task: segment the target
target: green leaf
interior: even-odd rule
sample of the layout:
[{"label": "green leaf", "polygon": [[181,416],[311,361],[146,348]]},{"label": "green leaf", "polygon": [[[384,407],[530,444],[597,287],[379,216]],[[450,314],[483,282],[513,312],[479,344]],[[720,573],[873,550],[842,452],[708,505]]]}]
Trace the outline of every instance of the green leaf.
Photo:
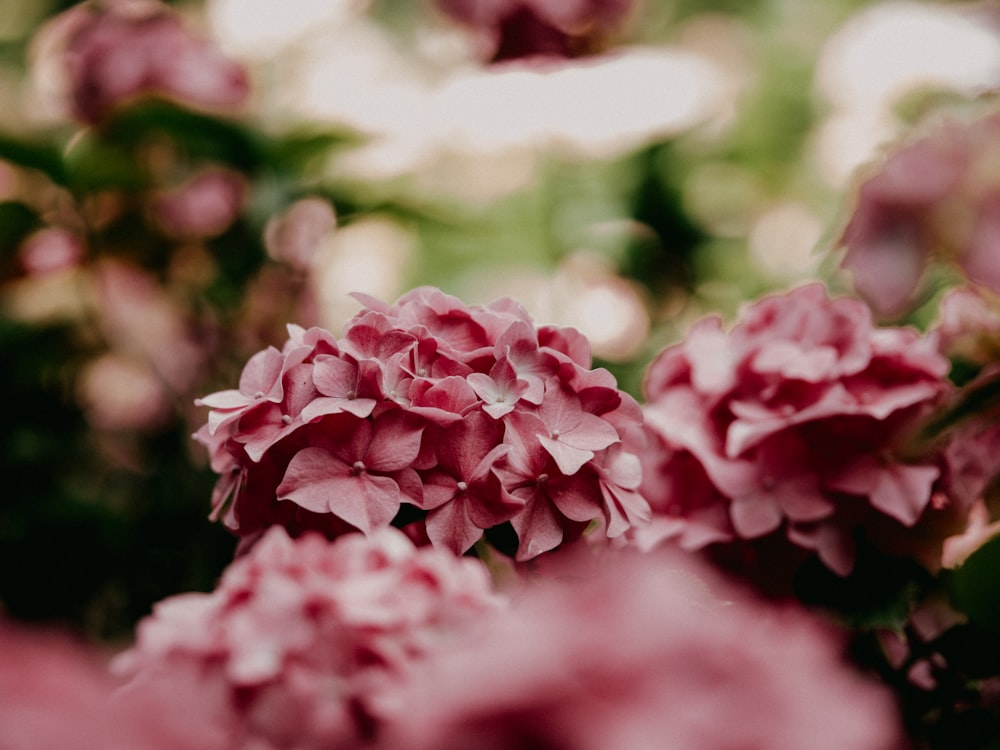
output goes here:
[{"label": "green leaf", "polygon": [[45,174],[56,183],[62,185],[66,184],[66,174],[61,153],[61,148],[53,143],[28,141],[4,134],[0,134],[0,158],[18,166],[39,170]]},{"label": "green leaf", "polygon": [[190,110],[167,101],[150,99],[118,111],[100,129],[101,140],[131,149],[160,138],[168,138],[190,158],[218,161],[243,171],[252,172],[259,168],[264,158],[262,139],[253,129],[237,121]]},{"label": "green leaf", "polygon": [[969,557],[962,565],[947,576],[946,581],[952,600],[956,607],[967,614],[972,622],[993,632],[1000,632],[1000,536],[987,542]]},{"label": "green leaf", "polygon": [[20,245],[25,236],[41,225],[41,221],[35,212],[23,203],[12,201],[0,202],[0,259],[4,259],[14,254]]},{"label": "green leaf", "polygon": [[945,431],[968,419],[979,418],[991,413],[995,415],[1000,403],[1000,373],[992,373],[986,377],[975,379],[959,391],[958,397],[928,420],[921,432],[921,437],[925,439],[933,439]]}]

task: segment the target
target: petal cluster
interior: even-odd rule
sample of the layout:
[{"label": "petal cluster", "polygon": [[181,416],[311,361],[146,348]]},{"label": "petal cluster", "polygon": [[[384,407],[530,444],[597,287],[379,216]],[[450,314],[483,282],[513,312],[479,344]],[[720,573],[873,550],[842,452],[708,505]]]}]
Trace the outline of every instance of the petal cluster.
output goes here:
[{"label": "petal cluster", "polygon": [[248,76],[243,66],[225,57],[209,40],[200,37],[185,25],[178,14],[156,0],[106,0],[79,4],[55,19],[44,33],[44,45],[60,70],[63,86],[74,116],[86,123],[97,123],[103,120],[118,106],[139,96],[152,94],[174,98],[185,104],[217,110],[231,109],[242,104],[249,95]]},{"label": "petal cluster", "polygon": [[355,533],[330,542],[315,534],[292,540],[282,528],[275,527],[247,554],[227,568],[215,592],[182,594],[162,601],[139,626],[134,647],[118,656],[113,666],[129,679],[123,693],[132,700],[155,692],[158,685],[170,685],[175,692],[191,692],[210,716],[221,747],[318,748],[359,746],[404,707],[393,697],[421,662],[470,621],[492,612],[499,604],[484,566],[476,560],[458,558],[439,550],[415,547],[400,531],[386,528],[368,537]]},{"label": "petal cluster", "polygon": [[856,674],[841,660],[838,639],[800,610],[767,606],[717,582],[688,557],[654,554],[622,557],[620,551],[580,567],[579,561],[526,589],[509,607],[485,621],[425,666],[403,694],[411,710],[408,722],[390,728],[379,746],[399,750],[444,750],[528,748],[671,750],[792,750],[797,748],[879,750],[902,746],[898,723],[890,692]]},{"label": "petal cluster", "polygon": [[517,559],[526,560],[578,537],[595,521],[603,537],[614,538],[649,519],[649,507],[638,491],[641,478],[639,459],[629,447],[642,422],[641,409],[606,370],[592,369],[588,341],[573,329],[534,325],[522,307],[507,299],[485,306],[470,306],[433,288],[419,288],[390,306],[370,298],[338,338],[323,330],[292,327],[282,351],[272,347],[251,357],[236,389],[218,392],[199,400],[212,411],[196,437],[209,448],[213,467],[220,474],[214,498],[215,514],[247,541],[277,522],[296,533],[311,528],[333,537],[347,530],[371,531],[390,525],[419,524],[432,544],[463,554],[489,530],[509,522],[517,536]]},{"label": "petal cluster", "polygon": [[944,261],[958,266],[968,279],[1000,292],[1000,257],[997,250],[1000,233],[1000,184],[992,156],[1000,143],[1000,117],[993,114],[969,122],[947,121],[913,139],[894,147],[860,184],[853,212],[839,242],[847,249],[841,264],[852,273],[856,290],[881,316],[898,317],[914,306],[916,293],[931,261]]},{"label": "petal cluster", "polygon": [[436,5],[447,15],[481,35],[484,58],[494,62],[535,57],[571,58],[598,51],[602,42],[622,25],[633,8],[634,0],[436,0]]},{"label": "petal cluster", "polygon": [[733,329],[726,331],[715,317],[697,323],[684,341],[663,351],[649,368],[645,382],[650,449],[644,454],[645,493],[660,518],[658,534],[678,537],[687,549],[746,540],[776,540],[780,547],[814,551],[828,568],[844,576],[853,569],[858,535],[876,544],[911,532],[918,537],[924,515],[950,501],[941,494],[947,462],[937,453],[906,454],[905,440],[915,422],[934,408],[948,391],[948,361],[937,352],[933,340],[906,328],[874,328],[868,308],[856,299],[830,298],[822,284],[810,284],[786,293],[763,298],[746,308]]}]

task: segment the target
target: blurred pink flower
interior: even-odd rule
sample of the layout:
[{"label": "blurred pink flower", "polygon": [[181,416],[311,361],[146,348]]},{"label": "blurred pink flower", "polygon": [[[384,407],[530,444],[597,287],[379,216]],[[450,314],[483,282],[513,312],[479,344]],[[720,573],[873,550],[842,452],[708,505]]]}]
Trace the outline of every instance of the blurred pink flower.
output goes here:
[{"label": "blurred pink flower", "polygon": [[396,521],[401,512],[409,520],[425,520],[430,542],[462,555],[489,529],[509,521],[518,533],[517,559],[525,560],[573,540],[594,521],[594,538],[611,538],[648,519],[649,507],[636,491],[638,459],[625,438],[642,423],[641,409],[606,370],[592,370],[587,340],[574,330],[534,326],[524,309],[509,299],[474,308],[433,288],[421,288],[405,295],[392,306],[364,296],[366,307],[348,322],[340,339],[321,329],[292,328],[283,350],[269,349],[250,358],[237,390],[220,391],[198,401],[212,410],[196,437],[208,447],[219,478],[213,513],[246,540],[276,522],[296,533],[312,528],[332,537],[352,528],[368,532]]},{"label": "blurred pink flower", "polygon": [[151,431],[164,428],[174,416],[173,402],[163,382],[148,364],[117,353],[106,353],[88,362],[78,373],[77,397],[91,425],[98,429]]},{"label": "blurred pink flower", "polygon": [[214,45],[188,28],[176,12],[156,0],[95,0],[75,6],[58,17],[43,30],[44,45],[61,58],[66,92],[73,114],[86,123],[99,123],[117,107],[142,95],[159,95],[173,98],[186,105],[228,111],[243,104],[249,95],[248,75],[241,65],[224,57]]},{"label": "blurred pink flower", "polygon": [[437,7],[447,15],[478,34],[485,59],[495,62],[532,57],[575,57],[598,51],[604,42],[623,25],[634,5],[634,0],[435,0]]},{"label": "blurred pink flower", "polygon": [[1000,360],[1000,299],[997,295],[982,287],[971,285],[950,289],[938,302],[937,315],[931,330],[940,351],[950,359],[958,359],[967,364],[983,367]]},{"label": "blurred pink flower", "polygon": [[685,557],[659,553],[623,556],[621,551],[555,566],[514,597],[510,607],[471,625],[467,635],[426,663],[397,697],[407,708],[407,720],[388,726],[378,746],[398,750],[503,750],[523,748],[670,750],[797,750],[801,748],[879,750],[900,747],[902,739],[894,701],[886,689],[864,679],[842,660],[840,639],[801,610],[765,605],[726,585]]},{"label": "blurred pink flower", "polygon": [[78,235],[66,229],[58,227],[47,227],[33,233],[24,240],[18,251],[18,256],[22,269],[29,274],[42,274],[74,268],[79,264],[84,254],[83,242]]},{"label": "blurred pink flower", "polygon": [[829,298],[822,284],[812,284],[763,298],[746,308],[733,328],[726,333],[716,318],[698,323],[682,343],[666,348],[648,368],[645,384],[650,448],[641,454],[645,465],[644,494],[664,521],[656,522],[664,536],[676,536],[685,548],[737,545],[737,540],[774,544],[789,551],[814,551],[826,566],[843,576],[853,570],[857,533],[876,545],[890,546],[906,539],[921,540],[930,559],[940,552],[940,539],[926,533],[930,519],[946,507],[962,521],[972,499],[958,493],[948,498],[939,492],[949,484],[943,455],[904,456],[908,431],[949,393],[947,361],[936,351],[933,341],[905,328],[874,328],[867,306],[849,298]]},{"label": "blurred pink flower", "polygon": [[857,291],[881,317],[898,317],[912,308],[929,263],[945,262],[957,265],[968,278],[1000,292],[996,238],[1000,235],[1000,182],[990,156],[1000,142],[1000,115],[994,113],[966,122],[955,120],[943,122],[890,149],[881,162],[869,169],[859,187],[853,211],[839,242],[847,249],[842,264],[851,274]]},{"label": "blurred pink flower", "polygon": [[492,612],[499,604],[482,563],[429,548],[417,548],[396,529],[380,529],[367,537],[351,533],[331,543],[315,534],[292,540],[283,529],[274,526],[251,551],[228,567],[214,593],[177,595],[159,603],[138,628],[136,644],[113,662],[117,671],[130,678],[125,694],[141,697],[159,685],[174,685],[213,706],[218,723],[214,729],[227,737],[228,747],[316,749],[361,746],[387,721],[409,713],[394,697],[435,652],[448,646],[450,639],[470,622]]},{"label": "blurred pink flower", "polygon": [[335,213],[329,202],[316,196],[299,200],[286,209],[283,213],[271,219],[266,226],[264,239],[267,252],[273,259],[287,263],[293,268],[304,271],[310,269],[321,248],[325,236],[334,230],[337,222]]},{"label": "blurred pink flower", "polygon": [[178,187],[154,195],[150,204],[150,210],[156,223],[164,233],[171,237],[184,240],[211,238],[221,234],[233,224],[243,207],[246,191],[245,179],[239,173],[217,168],[210,168],[202,171]]},{"label": "blurred pink flower", "polygon": [[161,286],[153,275],[133,264],[121,260],[104,259],[90,266],[96,308],[100,327],[111,349],[120,350],[145,361],[170,391],[186,394],[203,371],[207,354],[203,345],[199,342],[185,313]]}]

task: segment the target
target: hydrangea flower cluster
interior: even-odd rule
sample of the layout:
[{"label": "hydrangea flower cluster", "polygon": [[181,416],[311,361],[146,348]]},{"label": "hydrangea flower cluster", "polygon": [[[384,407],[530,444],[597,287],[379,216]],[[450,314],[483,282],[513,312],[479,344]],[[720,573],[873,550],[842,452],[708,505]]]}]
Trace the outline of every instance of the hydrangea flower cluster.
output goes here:
[{"label": "hydrangea flower cluster", "polygon": [[981,155],[993,153],[1000,143],[1000,117],[995,113],[969,122],[947,121],[890,151],[860,185],[855,207],[839,242],[847,249],[842,264],[851,272],[857,292],[881,315],[891,317],[900,315],[910,308],[931,259],[956,264],[968,279],[1000,292],[1000,256],[996,253],[1000,236],[1000,183],[994,161]]},{"label": "hydrangea flower cluster", "polygon": [[902,746],[896,709],[889,691],[857,674],[841,658],[839,638],[800,609],[765,604],[719,582],[689,556],[656,553],[626,555],[618,549],[581,565],[580,560],[534,582],[504,609],[470,629],[468,635],[424,665],[403,693],[410,710],[408,722],[389,727],[379,747],[401,750],[444,750],[532,748],[671,750],[773,750],[824,749],[886,750]]},{"label": "hydrangea flower cluster", "polygon": [[645,456],[644,491],[659,519],[645,539],[674,536],[689,550],[741,540],[778,541],[778,549],[814,551],[828,568],[843,576],[854,568],[858,533],[889,552],[931,558],[939,552],[946,517],[962,523],[982,484],[962,486],[948,466],[962,457],[937,451],[908,456],[907,438],[914,422],[934,408],[948,391],[948,362],[936,349],[933,339],[906,328],[874,328],[869,309],[856,299],[830,298],[822,284],[810,284],[783,294],[764,297],[745,309],[736,325],[727,333],[716,316],[698,322],[684,341],[663,351],[649,368],[644,386],[648,402],[645,415],[652,442]]},{"label": "hydrangea flower cluster", "polygon": [[247,72],[240,64],[224,56],[212,42],[189,29],[176,12],[157,0],[93,0],[76,5],[53,20],[41,35],[38,46],[43,64],[52,64],[75,117],[86,123],[99,123],[120,105],[139,96],[151,94],[176,98],[185,104],[212,109],[231,109],[244,103],[250,93]]},{"label": "hydrangea flower cluster", "polygon": [[118,656],[113,666],[129,679],[123,693],[132,702],[169,684],[174,692],[195,694],[212,730],[197,747],[311,749],[360,746],[398,712],[407,709],[393,698],[418,666],[472,620],[494,612],[501,600],[493,593],[487,571],[481,562],[430,548],[417,548],[397,529],[381,529],[367,537],[354,533],[331,542],[313,533],[293,541],[282,528],[273,527],[250,552],[229,565],[214,593],[188,593],[163,600],[139,626],[134,647]]},{"label": "hydrangea flower cluster", "polygon": [[391,306],[365,296],[366,307],[349,321],[339,339],[323,329],[290,327],[290,337],[281,351],[272,347],[252,356],[242,373],[238,389],[222,391],[199,400],[212,410],[196,437],[209,447],[213,469],[220,473],[213,502],[215,515],[249,543],[267,526],[279,522],[294,533],[316,528],[332,538],[348,530],[371,531],[412,521],[414,535],[461,555],[489,530],[509,521],[518,538],[516,560],[524,561],[579,537],[594,522],[604,537],[615,538],[649,518],[649,506],[639,493],[641,463],[629,446],[641,428],[642,410],[605,369],[592,369],[588,343],[575,329],[534,325],[526,311],[511,299],[471,307],[433,287],[410,291]]}]

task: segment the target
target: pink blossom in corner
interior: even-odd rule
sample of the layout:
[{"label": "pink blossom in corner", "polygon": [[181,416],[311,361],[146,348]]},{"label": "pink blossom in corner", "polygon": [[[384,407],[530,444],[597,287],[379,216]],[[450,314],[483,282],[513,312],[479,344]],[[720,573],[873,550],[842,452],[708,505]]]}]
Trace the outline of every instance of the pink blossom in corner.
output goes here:
[{"label": "pink blossom in corner", "polygon": [[121,105],[145,95],[158,95],[173,98],[184,104],[216,110],[231,110],[242,105],[250,94],[247,73],[241,65],[224,57],[212,43],[193,32],[170,7],[155,0],[105,0],[80,3],[56,18],[42,31],[43,41],[38,44],[58,59],[71,109],[76,118],[88,123],[99,123]]},{"label": "pink blossom in corner", "polygon": [[403,691],[401,700],[409,711],[404,721],[387,725],[377,747],[398,750],[438,750],[524,748],[671,750],[797,750],[806,747],[818,750],[886,750],[902,746],[903,736],[893,698],[887,689],[855,672],[842,658],[840,638],[803,611],[766,605],[727,585],[686,557],[661,552],[647,555],[598,555],[595,559],[563,561],[514,597],[509,607],[476,624],[448,650],[429,660]]},{"label": "pink blossom in corner", "polygon": [[881,317],[899,317],[915,305],[927,267],[934,262],[953,265],[970,280],[1000,292],[996,247],[1000,229],[1000,182],[990,156],[1000,142],[1000,117],[994,111],[974,119],[944,121],[922,130],[908,140],[888,150],[884,158],[870,169],[859,186],[854,208],[839,243],[847,249],[842,264],[851,274],[857,291]]},{"label": "pink blossom in corner", "polygon": [[641,426],[642,410],[606,370],[592,369],[586,340],[576,331],[535,327],[521,305],[507,299],[485,306],[468,306],[456,298],[430,287],[413,290],[391,305],[359,295],[366,307],[347,323],[339,339],[320,329],[292,329],[284,348],[257,353],[248,363],[238,387],[199,399],[209,410],[207,425],[195,436],[209,448],[213,468],[220,473],[213,501],[213,514],[246,540],[276,522],[297,533],[314,528],[332,537],[352,528],[369,532],[390,524],[424,523],[430,542],[463,554],[492,528],[509,523],[518,536],[516,557],[523,561],[576,539],[594,521],[593,539],[610,539],[648,521],[648,507],[638,490],[639,460],[626,437]]},{"label": "pink blossom in corner", "polygon": [[[756,571],[777,578],[794,573],[795,561],[815,553],[829,569],[846,576],[853,569],[857,539],[895,553],[903,549],[932,565],[944,537],[933,531],[944,517],[962,519],[973,499],[954,491],[953,462],[937,449],[922,455],[904,454],[907,435],[950,391],[947,362],[936,350],[933,339],[904,328],[876,328],[864,303],[846,298],[830,298],[821,284],[810,284],[787,293],[768,296],[747,307],[731,330],[696,324],[689,340],[664,350],[650,366],[645,382],[649,449],[640,454],[646,467],[642,490],[654,508],[654,528],[638,534],[637,541],[672,538],[688,549],[784,548],[789,562],[787,571]],[[704,359],[706,351],[722,352],[716,373]],[[705,336],[713,343],[707,351],[697,344]]]},{"label": "pink blossom in corner", "polygon": [[332,543],[314,534],[293,541],[282,528],[271,528],[248,554],[231,563],[214,592],[177,595],[155,605],[153,614],[139,624],[135,645],[115,659],[116,670],[129,680],[125,690],[139,698],[163,684],[175,684],[217,708],[217,729],[224,732],[230,747],[320,748],[364,746],[386,722],[406,717],[408,708],[395,697],[430,658],[471,622],[494,611],[500,603],[480,562],[429,548],[417,548],[398,530],[382,528],[368,537],[350,533]]}]

